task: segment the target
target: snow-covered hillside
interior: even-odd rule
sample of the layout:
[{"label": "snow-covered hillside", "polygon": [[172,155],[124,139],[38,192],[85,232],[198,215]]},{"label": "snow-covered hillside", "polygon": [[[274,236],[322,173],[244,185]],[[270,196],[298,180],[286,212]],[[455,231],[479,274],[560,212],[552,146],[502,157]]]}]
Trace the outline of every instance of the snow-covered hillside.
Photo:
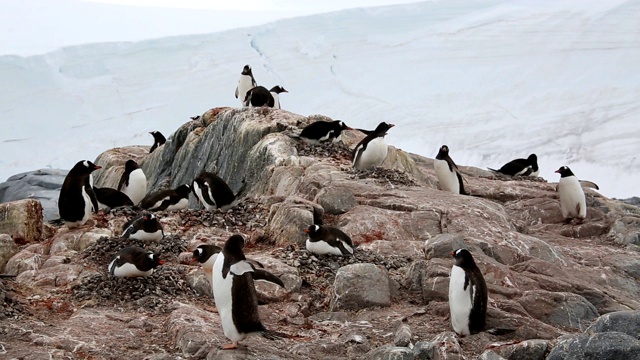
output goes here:
[{"label": "snow-covered hillside", "polygon": [[640,1],[546,1],[448,0],[345,11],[284,20],[266,25],[206,35],[181,36],[140,42],[83,45],[33,57],[0,56],[0,118],[3,127],[0,136],[0,181],[13,174],[44,167],[69,168],[79,159],[93,159],[102,151],[117,146],[153,143],[148,131],[159,130],[169,136],[182,123],[212,107],[240,105],[233,95],[241,67],[251,63],[257,82],[268,87],[279,83],[291,92],[280,97],[283,108],[302,115],[325,114],[357,127],[374,128],[381,120],[397,124],[389,133],[388,142],[405,150],[433,157],[442,143],[450,146],[452,158],[461,165],[498,167],[511,159],[537,153],[543,178],[557,182],[558,176],[552,172],[562,165],[569,165],[578,177],[599,183],[603,194],[614,197],[640,195],[635,188],[640,170],[640,80]]}]

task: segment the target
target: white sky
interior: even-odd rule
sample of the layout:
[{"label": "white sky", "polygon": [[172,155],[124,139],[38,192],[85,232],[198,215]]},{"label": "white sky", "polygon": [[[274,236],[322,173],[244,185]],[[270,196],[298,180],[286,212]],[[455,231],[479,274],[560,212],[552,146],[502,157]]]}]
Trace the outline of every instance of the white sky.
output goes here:
[{"label": "white sky", "polygon": [[339,10],[348,8],[387,5],[413,2],[417,0],[331,0],[317,1],[295,0],[183,0],[179,1],[171,0],[0,0],[0,55],[11,54],[25,56],[45,53],[66,46],[98,42],[125,41],[136,41],[178,35],[210,33],[234,28],[258,25],[285,18]]}]

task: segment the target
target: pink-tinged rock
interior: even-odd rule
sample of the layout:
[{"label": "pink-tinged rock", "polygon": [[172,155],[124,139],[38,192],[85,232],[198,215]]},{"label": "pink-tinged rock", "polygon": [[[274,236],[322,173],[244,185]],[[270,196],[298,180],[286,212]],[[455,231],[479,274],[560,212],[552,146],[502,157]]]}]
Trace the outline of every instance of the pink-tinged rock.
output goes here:
[{"label": "pink-tinged rock", "polygon": [[205,353],[220,345],[227,340],[223,334],[219,316],[213,313],[188,304],[179,304],[178,308],[171,313],[166,323],[166,327],[176,346],[185,355],[194,355],[197,353]]},{"label": "pink-tinged rock", "polygon": [[62,228],[55,236],[51,246],[50,253],[52,255],[57,255],[66,254],[72,252],[81,252],[91,245],[96,243],[101,237],[112,237],[113,233],[110,229],[102,228],[74,229]]},{"label": "pink-tinged rock", "polygon": [[305,243],[307,236],[302,230],[314,223],[316,217],[322,217],[322,208],[315,204],[301,198],[290,198],[283,202],[275,204],[271,206],[269,217],[269,223],[267,229],[267,233],[275,240],[277,245],[296,244],[301,245]]},{"label": "pink-tinged rock", "polygon": [[12,275],[17,275],[25,271],[30,270],[36,270],[40,269],[49,256],[36,253],[29,251],[29,248],[21,251],[16,254],[11,258],[10,258],[5,267],[5,273]]},{"label": "pink-tinged rock", "polygon": [[[17,282],[33,287],[44,287],[42,286],[56,287],[65,286],[76,280],[81,274],[85,270],[83,266],[71,264],[59,264],[59,265],[38,270],[34,270],[21,273],[16,279]],[[96,273],[95,271],[87,270],[92,273]]]},{"label": "pink-tinged rock", "polygon": [[0,274],[4,273],[5,266],[10,259],[17,253],[18,253],[19,249],[17,245],[11,237],[10,235],[6,234],[0,234]]},{"label": "pink-tinged rock", "polygon": [[41,203],[34,199],[26,199],[0,204],[0,234],[9,234],[17,244],[23,244],[42,241],[43,231],[43,211]]},{"label": "pink-tinged rock", "polygon": [[565,292],[551,292],[540,290],[526,291],[521,298],[517,300],[533,318],[537,319],[551,325],[566,329],[582,331],[588,327],[592,320],[599,316],[596,308],[583,297],[576,294]]},{"label": "pink-tinged rock", "polygon": [[361,244],[358,248],[358,250],[364,250],[384,256],[401,256],[406,258],[415,259],[424,258],[423,242],[419,241],[412,241],[398,242],[381,240],[377,240],[370,243]]}]

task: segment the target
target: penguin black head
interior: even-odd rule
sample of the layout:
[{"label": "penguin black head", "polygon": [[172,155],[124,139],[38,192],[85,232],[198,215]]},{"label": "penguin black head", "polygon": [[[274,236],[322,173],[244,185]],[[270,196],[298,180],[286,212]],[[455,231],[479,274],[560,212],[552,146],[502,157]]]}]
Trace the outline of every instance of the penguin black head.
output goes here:
[{"label": "penguin black head", "polygon": [[318,225],[310,225],[309,227],[303,230],[305,233],[310,234],[314,234],[320,231],[320,226]]},{"label": "penguin black head", "polygon": [[130,159],[125,163],[125,173],[129,173],[139,168],[138,164],[134,160]]},{"label": "penguin black head", "polygon": [[223,250],[225,257],[228,257],[233,260],[239,261],[246,259],[243,253],[243,249],[245,242],[243,236],[238,234],[233,235],[225,242]]},{"label": "penguin black head", "polygon": [[340,130],[353,130],[352,128],[346,125],[343,121],[337,120],[336,121],[337,125],[338,124]]},{"label": "penguin black head", "polygon": [[565,177],[574,176],[574,174],[569,167],[565,166],[563,166],[556,170],[555,173],[559,173],[562,176],[560,177]]},{"label": "penguin black head", "polygon": [[192,258],[192,262],[196,261],[200,263],[204,263],[208,261],[213,255],[218,253],[222,250],[219,246],[213,245],[204,244],[198,246],[193,252]]},{"label": "penguin black head", "polygon": [[376,128],[374,132],[375,133],[379,135],[377,136],[382,136],[386,135],[388,130],[396,125],[392,124],[390,124],[386,122],[381,122]]},{"label": "penguin black head", "polygon": [[454,264],[464,269],[472,269],[477,267],[473,258],[470,252],[463,248],[460,248],[450,253],[455,259],[457,263]]},{"label": "penguin black head", "polygon": [[270,92],[274,92],[278,94],[285,92],[289,93],[288,92],[288,91],[281,86],[279,85],[277,85],[270,89]]},{"label": "penguin black head", "polygon": [[153,132],[148,132],[155,138],[153,139],[161,145],[165,143],[166,142],[166,138],[165,137],[161,132],[157,131],[151,131]]},{"label": "penguin black head", "polygon": [[188,197],[190,192],[191,192],[191,188],[190,185],[186,184],[182,184],[184,185],[181,185],[175,189],[176,193],[183,197]]},{"label": "penguin black head", "polygon": [[143,223],[145,224],[153,222],[158,222],[158,221],[155,215],[151,213],[144,213],[143,216]]},{"label": "penguin black head", "polygon": [[155,254],[156,253],[149,252],[147,256],[149,266],[152,268],[154,268],[160,265],[164,265],[165,263],[165,261],[160,259],[159,255]]},{"label": "penguin black head", "polygon": [[443,157],[448,155],[449,153],[449,149],[447,145],[442,145],[437,156],[439,157]]},{"label": "penguin black head", "polygon": [[251,66],[247,64],[247,65],[244,66],[242,71],[241,74],[244,75],[252,75],[252,71]]},{"label": "penguin black head", "polygon": [[101,169],[101,166],[96,165],[90,161],[88,160],[78,161],[70,171],[70,173],[72,173],[76,175],[89,174],[96,170]]}]

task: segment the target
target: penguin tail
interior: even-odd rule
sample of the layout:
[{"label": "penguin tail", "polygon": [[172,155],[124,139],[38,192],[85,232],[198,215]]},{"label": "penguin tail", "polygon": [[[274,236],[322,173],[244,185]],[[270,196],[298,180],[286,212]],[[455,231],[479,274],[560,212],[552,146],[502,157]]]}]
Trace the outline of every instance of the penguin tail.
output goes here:
[{"label": "penguin tail", "polygon": [[267,339],[272,340],[276,340],[284,338],[291,338],[291,336],[287,334],[284,333],[271,330],[266,330],[261,333],[261,336]]},{"label": "penguin tail", "polygon": [[512,333],[516,331],[518,329],[506,328],[493,328],[486,330],[486,332],[491,334],[494,335],[504,335]]},{"label": "penguin tail", "polygon": [[53,219],[48,221],[49,224],[56,226],[60,226],[64,225],[65,221],[61,218],[56,218],[58,219]]},{"label": "penguin tail", "polygon": [[487,167],[487,169],[495,173],[499,173],[499,171],[495,169]]},{"label": "penguin tail", "polygon": [[16,277],[18,275],[4,274],[0,274],[0,279],[12,279]]}]

